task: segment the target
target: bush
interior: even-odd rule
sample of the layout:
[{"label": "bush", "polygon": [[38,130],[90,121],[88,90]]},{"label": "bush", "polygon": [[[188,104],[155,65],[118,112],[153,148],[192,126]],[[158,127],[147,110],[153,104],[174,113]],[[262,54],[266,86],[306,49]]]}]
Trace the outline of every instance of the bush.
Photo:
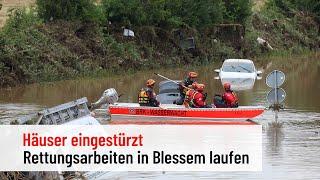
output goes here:
[{"label": "bush", "polygon": [[279,8],[285,12],[287,13],[287,15],[293,14],[296,10],[305,12],[303,13],[312,14],[320,23],[320,1],[318,0],[303,0],[305,1],[297,0],[270,0],[271,2],[272,3],[273,3]]},{"label": "bush", "polygon": [[223,14],[225,10],[223,3],[221,0],[214,0],[216,1],[210,0],[197,1],[189,0],[184,0],[179,7],[172,8],[171,10],[174,15],[180,17],[184,23],[192,27],[202,28],[210,26],[213,24],[217,24],[223,22]]},{"label": "bush", "polygon": [[201,1],[185,0],[173,0],[169,1],[163,0],[146,1],[134,0],[102,0],[103,7],[107,16],[110,21],[130,26],[130,25],[135,26],[149,25],[165,27],[167,26],[174,27],[178,27],[183,24],[192,27],[202,28],[214,24],[223,22],[223,13],[225,12],[225,8],[222,0],[205,0]]},{"label": "bush", "polygon": [[37,0],[36,3],[38,7],[38,12],[41,18],[42,18],[46,21],[62,19],[63,20],[77,20],[94,22],[98,23],[103,21],[104,19],[104,13],[102,13],[102,9],[99,6],[95,5],[95,1],[93,0]]},{"label": "bush", "polygon": [[109,21],[116,22],[124,23],[128,25],[134,24],[132,25],[141,25],[146,24],[146,14],[143,7],[139,0],[102,0],[102,2],[105,12]]},{"label": "bush", "polygon": [[299,9],[301,11],[313,14],[318,22],[319,24],[320,22],[320,1],[318,0],[306,0],[302,1],[298,0],[292,0],[297,9]]},{"label": "bush", "polygon": [[3,26],[3,31],[9,33],[15,33],[13,32],[7,32],[10,31],[19,31],[25,28],[27,28],[33,25],[38,25],[42,23],[42,21],[38,16],[34,8],[30,8],[32,9],[10,9],[8,14],[9,18],[6,23],[4,27]]},{"label": "bush", "polygon": [[227,21],[235,23],[239,23],[244,24],[244,23],[249,16],[251,15],[252,11],[252,5],[251,0],[237,0],[233,1],[225,0],[225,5],[226,9],[225,18]]},{"label": "bush", "polygon": [[25,82],[29,77],[25,70],[23,66],[31,64],[27,59],[21,56],[22,54],[28,56],[30,51],[32,48],[27,39],[32,37],[35,33],[30,29],[35,25],[41,24],[41,20],[37,16],[33,8],[28,10],[24,9],[11,9],[9,13],[9,18],[6,23],[1,32],[0,58],[0,62],[1,66],[0,71],[1,75],[0,82],[0,86],[11,84],[14,82]]},{"label": "bush", "polygon": [[[76,57],[68,52],[66,48],[62,47],[49,37],[40,31],[39,28],[43,25],[41,20],[33,10],[18,9],[16,10],[12,10],[9,18],[1,33],[3,47],[1,47],[0,55],[1,73],[2,78],[9,79],[16,79],[12,81],[23,83],[27,83],[41,81],[49,81],[63,78],[64,77],[70,77],[76,73],[72,68],[76,65],[75,61]],[[73,64],[71,69],[69,64]],[[3,81],[0,85],[5,85]]]}]

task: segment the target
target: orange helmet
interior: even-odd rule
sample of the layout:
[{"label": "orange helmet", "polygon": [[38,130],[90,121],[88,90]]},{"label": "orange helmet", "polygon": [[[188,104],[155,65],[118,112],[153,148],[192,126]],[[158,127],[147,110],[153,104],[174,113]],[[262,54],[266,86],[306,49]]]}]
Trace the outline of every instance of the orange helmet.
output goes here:
[{"label": "orange helmet", "polygon": [[231,88],[231,84],[229,83],[224,83],[223,87],[224,87],[225,90],[230,90]]},{"label": "orange helmet", "polygon": [[189,78],[197,78],[198,74],[199,73],[193,72],[189,72],[188,75]]},{"label": "orange helmet", "polygon": [[203,91],[205,87],[205,86],[206,85],[197,83],[195,89],[198,91]]},{"label": "orange helmet", "polygon": [[153,86],[154,85],[156,81],[152,79],[148,79],[150,80],[147,80],[146,85],[149,86]]},{"label": "orange helmet", "polygon": [[197,82],[193,82],[195,83],[192,83],[191,87],[192,89],[196,89],[198,83]]}]

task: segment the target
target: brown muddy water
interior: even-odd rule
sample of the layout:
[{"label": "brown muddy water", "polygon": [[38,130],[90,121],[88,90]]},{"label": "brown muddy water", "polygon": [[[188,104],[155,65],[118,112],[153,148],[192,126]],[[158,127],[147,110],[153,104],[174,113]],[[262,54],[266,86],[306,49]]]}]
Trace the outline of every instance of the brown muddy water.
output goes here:
[{"label": "brown muddy water", "polygon": [[[276,126],[271,122],[274,122],[274,115],[272,111],[268,110],[261,116],[254,120],[263,126],[263,172],[257,172],[148,172],[120,172],[110,173],[110,179],[223,179],[320,179],[320,66],[320,56],[318,54],[310,56],[300,57],[277,58],[269,59],[267,58],[255,60],[256,68],[264,70],[263,79],[256,81],[254,89],[238,93],[241,105],[261,105],[268,106],[265,97],[270,88],[265,85],[265,78],[268,73],[275,69],[283,71],[286,75],[286,81],[283,86],[287,94],[285,102],[285,109],[279,113],[279,121],[281,125]],[[115,87],[119,94],[124,94],[120,99],[121,102],[136,102],[138,90],[143,87],[146,79],[153,78],[160,82],[162,79],[153,75],[155,71],[173,79],[181,79],[190,69],[200,73],[199,82],[204,82],[206,85],[206,90],[212,100],[212,94],[222,92],[221,84],[219,80],[214,80],[215,75],[214,70],[219,67],[222,63],[215,63],[207,66],[170,69],[162,69],[151,71],[147,71],[126,75],[91,79],[71,80],[51,83],[35,84],[7,89],[0,89],[0,123],[6,124],[15,119],[25,115],[37,112],[43,108],[52,106],[86,96],[91,102],[97,100],[105,89]]]}]

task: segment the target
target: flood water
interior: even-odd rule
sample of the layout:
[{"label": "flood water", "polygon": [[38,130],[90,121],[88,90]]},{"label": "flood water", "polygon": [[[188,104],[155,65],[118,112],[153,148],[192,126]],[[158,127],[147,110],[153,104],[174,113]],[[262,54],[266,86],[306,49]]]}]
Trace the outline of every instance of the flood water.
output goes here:
[{"label": "flood water", "polygon": [[[215,179],[320,179],[320,77],[320,54],[301,57],[275,58],[271,59],[265,58],[255,60],[256,69],[263,69],[263,79],[255,82],[254,89],[238,93],[241,105],[259,105],[268,106],[265,97],[270,88],[265,85],[265,78],[268,73],[275,69],[283,71],[286,75],[286,80],[282,88],[286,91],[287,95],[285,102],[285,109],[280,112],[278,121],[281,125],[273,126],[274,118],[274,113],[271,111],[267,111],[261,116],[254,120],[263,126],[263,172],[257,172],[148,172],[122,172],[110,173],[110,179]],[[28,114],[34,113],[44,108],[67,102],[82,97],[87,97],[90,102],[97,100],[105,89],[113,87],[117,90],[119,94],[123,94],[120,99],[121,102],[136,102],[139,89],[144,86],[145,81],[149,78],[153,78],[158,82],[163,80],[152,73],[157,72],[173,79],[182,79],[189,70],[197,71],[200,75],[198,82],[206,83],[206,91],[209,95],[209,101],[213,94],[222,92],[221,82],[218,80],[214,80],[215,74],[213,70],[221,66],[221,61],[207,66],[195,67],[189,67],[170,69],[163,69],[140,72],[133,74],[92,79],[71,80],[51,83],[35,84],[7,89],[0,89],[0,123],[6,124],[15,119]]]}]

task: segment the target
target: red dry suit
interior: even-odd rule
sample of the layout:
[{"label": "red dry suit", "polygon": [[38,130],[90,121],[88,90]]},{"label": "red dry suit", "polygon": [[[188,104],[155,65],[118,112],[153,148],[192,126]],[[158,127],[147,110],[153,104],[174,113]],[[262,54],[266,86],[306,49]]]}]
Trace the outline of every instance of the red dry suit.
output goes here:
[{"label": "red dry suit", "polygon": [[238,99],[236,95],[233,91],[229,90],[225,92],[224,93],[222,96],[223,101],[224,100],[226,107],[230,108],[237,107],[238,107]]},{"label": "red dry suit", "polygon": [[189,106],[196,108],[201,108],[206,107],[206,104],[205,99],[206,99],[205,95],[201,92],[195,91],[195,92],[192,97],[191,105]]}]

